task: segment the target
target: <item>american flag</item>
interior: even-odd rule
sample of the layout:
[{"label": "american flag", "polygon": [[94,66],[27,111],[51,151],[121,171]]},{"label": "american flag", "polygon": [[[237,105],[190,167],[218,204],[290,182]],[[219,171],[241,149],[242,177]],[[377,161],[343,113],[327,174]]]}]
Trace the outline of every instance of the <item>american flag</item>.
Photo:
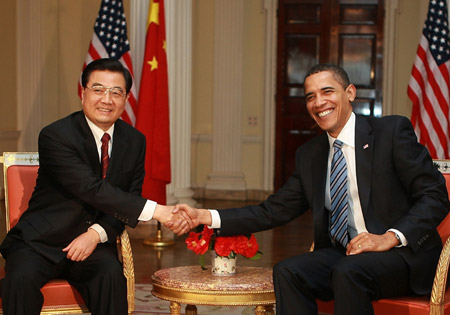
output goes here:
[{"label": "american flag", "polygon": [[[128,69],[133,77],[133,70],[130,52],[129,42],[127,36],[127,31],[126,20],[124,12],[122,0],[102,0],[100,8],[94,27],[94,32],[89,47],[83,68],[89,63],[94,60],[102,58],[112,58],[117,59],[122,63],[124,67]],[[137,95],[134,84],[133,85],[130,92],[130,96],[121,118],[128,123],[134,126],[136,122],[135,114],[137,107]],[[78,92],[81,97],[81,81],[78,82]]]},{"label": "american flag", "polygon": [[450,54],[447,0],[431,0],[429,6],[427,18],[419,44],[408,88],[408,95],[413,103],[411,119],[418,137],[419,141],[427,147],[432,157],[436,159],[446,159],[450,158],[450,137],[449,108],[450,98],[449,94],[450,86]]}]

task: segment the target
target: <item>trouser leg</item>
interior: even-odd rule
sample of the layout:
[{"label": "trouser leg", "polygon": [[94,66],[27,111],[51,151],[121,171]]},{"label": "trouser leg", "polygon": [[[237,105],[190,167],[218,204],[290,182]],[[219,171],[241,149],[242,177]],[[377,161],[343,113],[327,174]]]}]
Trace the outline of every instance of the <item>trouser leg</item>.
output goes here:
[{"label": "trouser leg", "polygon": [[58,266],[48,260],[20,241],[16,241],[17,243],[14,250],[9,250],[5,263],[5,277],[1,282],[1,291],[3,314],[8,315],[36,315],[40,314],[43,303],[43,296],[40,290],[43,285],[51,279],[59,272]]},{"label": "trouser leg", "polygon": [[126,315],[128,311],[127,298],[127,291],[126,280],[123,274],[122,265],[118,259],[117,254],[114,248],[107,244],[100,244],[92,254],[84,262],[70,262],[67,273],[67,277],[70,283],[74,285],[79,291],[92,314],[93,315]]},{"label": "trouser leg", "polygon": [[334,315],[369,315],[374,313],[371,301],[386,298],[408,295],[412,294],[409,283],[409,267],[395,249],[387,252],[370,252],[352,256],[348,256],[340,260],[334,268],[332,272],[332,290],[334,294],[335,304]]},{"label": "trouser leg", "polygon": [[316,298],[324,300],[329,300],[333,298],[333,294],[330,286],[331,272],[334,265],[345,256],[345,252],[341,249],[333,248],[328,248],[292,257],[277,264],[274,268],[274,286],[276,298],[276,312],[283,315],[294,314],[300,314],[304,315],[317,314],[317,309]]}]

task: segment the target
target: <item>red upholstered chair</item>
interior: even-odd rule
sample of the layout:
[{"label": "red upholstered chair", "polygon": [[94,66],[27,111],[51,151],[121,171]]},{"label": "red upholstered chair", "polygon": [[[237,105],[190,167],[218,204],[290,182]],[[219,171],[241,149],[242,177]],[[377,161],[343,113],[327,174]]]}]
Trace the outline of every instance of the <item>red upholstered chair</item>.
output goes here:
[{"label": "red upholstered chair", "polygon": [[[427,314],[434,315],[450,315],[450,290],[446,290],[447,276],[450,259],[450,216],[449,214],[438,227],[438,231],[441,237],[444,247],[441,253],[434,280],[431,296],[411,297],[404,297],[389,299],[383,299],[373,302],[374,310],[376,315],[385,315],[389,314],[398,315],[423,315]],[[446,180],[447,189],[450,193],[450,160],[434,160],[435,164],[443,174]],[[333,314],[333,301],[323,301],[317,300],[319,309],[319,312]]]},{"label": "red upholstered chair", "polygon": [[[18,221],[22,213],[27,209],[29,200],[33,191],[36,181],[37,173],[39,166],[39,158],[37,153],[5,153],[0,159],[3,164],[5,193],[6,225],[6,230],[9,231]],[[42,313],[50,314],[89,313],[80,293],[65,280],[59,279],[55,279],[46,284],[41,290],[44,297],[44,301]],[[118,242],[123,264],[124,274],[127,279],[128,303],[128,313],[132,314],[135,307],[135,280],[133,259],[131,249],[130,241],[126,230],[124,230]],[[0,274],[0,278],[4,277],[4,271],[1,267]]]}]

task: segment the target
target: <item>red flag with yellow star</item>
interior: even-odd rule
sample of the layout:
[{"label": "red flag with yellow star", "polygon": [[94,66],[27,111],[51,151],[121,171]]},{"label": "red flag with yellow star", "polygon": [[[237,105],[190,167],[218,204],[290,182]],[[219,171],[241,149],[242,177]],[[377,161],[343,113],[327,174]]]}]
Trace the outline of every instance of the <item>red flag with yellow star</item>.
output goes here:
[{"label": "red flag with yellow star", "polygon": [[168,84],[165,30],[164,7],[164,0],[151,0],[150,4],[147,24],[146,43],[144,59],[141,78],[136,121],[136,128],[142,132],[146,137],[147,146],[146,147],[145,176],[142,195],[145,198],[153,200],[161,204],[166,204],[166,184],[170,183],[171,179],[170,156],[170,139],[169,116]]}]

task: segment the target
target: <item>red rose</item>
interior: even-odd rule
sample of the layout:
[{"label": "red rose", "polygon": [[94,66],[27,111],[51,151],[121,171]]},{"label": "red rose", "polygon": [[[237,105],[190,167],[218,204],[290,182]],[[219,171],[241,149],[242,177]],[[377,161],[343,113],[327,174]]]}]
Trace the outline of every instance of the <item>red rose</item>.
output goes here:
[{"label": "red rose", "polygon": [[198,255],[201,255],[205,253],[208,249],[211,236],[205,238],[204,236],[199,233],[191,232],[190,231],[189,236],[186,240],[187,248],[193,251]]},{"label": "red rose", "polygon": [[244,256],[245,257],[250,258],[254,256],[258,251],[259,247],[256,239],[253,234],[252,234],[250,238],[249,238],[245,236],[239,236],[235,237],[234,252],[235,250],[236,254],[240,254]]},{"label": "red rose", "polygon": [[203,231],[201,233],[203,237],[203,238],[208,239],[208,244],[213,234],[213,229],[208,228],[205,224]]},{"label": "red rose", "polygon": [[233,239],[235,237],[216,237],[215,240],[214,250],[219,256],[228,257],[233,249],[234,242]]}]

